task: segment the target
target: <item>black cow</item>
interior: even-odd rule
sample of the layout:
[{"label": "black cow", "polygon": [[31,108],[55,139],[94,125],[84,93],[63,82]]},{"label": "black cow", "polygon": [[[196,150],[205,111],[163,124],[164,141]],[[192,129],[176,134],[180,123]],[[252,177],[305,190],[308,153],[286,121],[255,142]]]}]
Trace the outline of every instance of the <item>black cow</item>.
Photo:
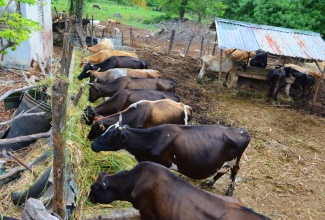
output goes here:
[{"label": "black cow", "polygon": [[87,73],[87,71],[92,70],[96,70],[100,68],[101,73],[102,72],[113,68],[121,68],[142,69],[147,69],[148,64],[146,60],[141,59],[127,56],[113,56],[109,58],[108,58],[102,62],[97,64],[92,64],[88,62],[84,67],[83,70],[78,77],[79,81],[90,76]]},{"label": "black cow", "polygon": [[90,20],[87,18],[82,18],[82,25],[83,29],[85,32],[86,34],[87,32],[87,28],[89,23],[90,25]]},{"label": "black cow", "polygon": [[113,95],[117,92],[123,89],[150,89],[154,90],[171,92],[175,92],[175,83],[171,80],[159,78],[158,79],[154,78],[140,78],[124,76],[119,78],[118,78],[111,82],[97,83],[90,83],[89,94],[89,102],[93,102],[102,97],[109,97]]},{"label": "black cow", "polygon": [[264,51],[256,51],[256,53],[252,58],[250,61],[250,66],[259,67],[265,68],[267,65],[267,53]]},{"label": "black cow", "polygon": [[290,67],[278,67],[273,69],[268,73],[267,77],[267,81],[270,86],[270,89],[267,95],[267,101],[276,100],[277,100],[277,95],[281,88],[283,88],[287,83],[286,77],[291,76],[292,74],[292,68]]},{"label": "black cow", "polygon": [[211,186],[231,168],[231,183],[226,193],[228,196],[233,194],[235,178],[239,169],[239,162],[242,155],[250,141],[250,135],[243,128],[224,127],[217,125],[200,125],[190,126],[170,124],[166,124],[144,129],[132,128],[124,126],[120,123],[118,126],[114,126],[109,129],[92,143],[91,147],[94,152],[107,151],[116,151],[122,149],[129,151],[139,161],[152,161],[177,170],[181,173],[193,179],[205,179],[215,174],[214,178],[205,183]]},{"label": "black cow", "polygon": [[164,91],[153,90],[143,89],[124,89],[117,92],[111,97],[107,100],[99,105],[95,107],[88,106],[84,111],[85,114],[84,121],[89,125],[93,123],[94,117],[99,115],[103,116],[107,116],[116,113],[125,109],[132,104],[137,102],[141,100],[148,100],[153,101],[163,99],[170,99],[177,102],[180,102],[180,97],[175,93],[168,92]]},{"label": "black cow", "polygon": [[314,86],[316,81],[315,80],[313,76],[303,73],[302,73],[296,70],[292,69],[292,77],[296,78],[295,79],[294,82],[291,86],[302,91],[300,98],[309,98],[310,95],[313,87]]},{"label": "black cow", "polygon": [[142,220],[155,219],[176,220],[188,220],[192,219],[201,220],[215,219],[230,220],[269,220],[269,218],[253,211],[252,209],[248,208],[236,197],[227,197],[207,192],[196,187],[159,164],[148,162],[141,162],[132,169],[128,171],[121,171],[114,175],[109,175],[105,172],[100,172],[96,180],[91,187],[89,198],[92,203],[101,203],[108,204],[117,200],[127,201],[132,203],[133,207],[138,209]]},{"label": "black cow", "polygon": [[100,9],[99,5],[95,4],[93,4],[93,8],[97,8],[96,9],[100,10]]},{"label": "black cow", "polygon": [[90,131],[88,135],[88,140],[95,140],[98,136],[102,135],[107,128],[114,125],[119,121],[121,121],[131,127],[136,128],[147,128],[163,124],[183,124],[187,125],[192,118],[193,111],[191,107],[182,103],[176,102],[172,100],[168,99],[163,99],[154,101],[142,100],[138,102],[132,104],[126,109],[115,114],[105,117],[99,117],[94,121]]}]

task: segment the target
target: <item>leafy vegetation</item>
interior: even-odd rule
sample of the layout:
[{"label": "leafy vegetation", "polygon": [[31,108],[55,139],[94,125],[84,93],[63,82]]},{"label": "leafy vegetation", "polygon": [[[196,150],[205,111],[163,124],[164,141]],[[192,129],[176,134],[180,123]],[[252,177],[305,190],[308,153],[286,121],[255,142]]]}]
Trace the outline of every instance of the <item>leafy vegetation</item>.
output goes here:
[{"label": "leafy vegetation", "polygon": [[[4,54],[8,53],[7,49],[9,48],[14,51],[21,43],[29,38],[30,34],[34,31],[41,31],[41,27],[39,23],[32,20],[24,17],[19,13],[14,12],[16,7],[12,5],[16,3],[11,1],[0,0],[0,5],[2,9],[0,13],[0,24],[2,25],[2,29],[0,31],[0,38],[4,40],[4,45],[0,47],[0,54]],[[30,5],[34,5],[37,3],[36,0],[19,0],[16,2],[26,3]],[[10,11],[11,13],[7,12]]]}]

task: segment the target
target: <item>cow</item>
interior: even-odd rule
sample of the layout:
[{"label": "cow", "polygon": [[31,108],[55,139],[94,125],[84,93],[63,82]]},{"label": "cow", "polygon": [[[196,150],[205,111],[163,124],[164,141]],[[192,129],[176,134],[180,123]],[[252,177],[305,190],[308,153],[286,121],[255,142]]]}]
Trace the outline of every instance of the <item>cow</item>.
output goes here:
[{"label": "cow", "polygon": [[87,29],[89,23],[90,25],[90,20],[87,18],[82,18],[82,24],[83,30],[86,34],[87,33]]},{"label": "cow", "polygon": [[300,98],[309,98],[309,97],[314,86],[316,81],[315,80],[313,77],[313,76],[303,73],[300,72],[293,69],[292,72],[292,77],[296,78],[295,79],[292,85],[292,87],[296,88],[302,91]]},{"label": "cow", "polygon": [[100,9],[99,5],[95,4],[93,4],[93,8],[97,8],[96,9],[100,10]]},{"label": "cow", "polygon": [[[202,59],[202,67],[199,72],[197,81],[199,84],[202,80],[202,77],[205,75],[206,71],[210,71],[219,72],[220,68],[220,56],[204,55],[206,56],[202,56],[201,61]],[[230,56],[226,56],[228,57],[222,58],[222,66],[221,71],[227,73],[228,73],[235,68],[239,67],[244,70],[246,70],[246,64],[241,64],[240,62],[234,61],[233,60]]]},{"label": "cow", "polygon": [[108,82],[112,81],[117,78],[124,76],[134,77],[145,78],[158,78],[162,77],[161,73],[157,70],[149,69],[140,69],[120,68],[115,68],[107,70],[104,72],[99,72],[100,68],[96,70],[90,70],[86,73],[88,73],[90,77],[90,82],[94,82],[94,81],[99,83],[104,82]]},{"label": "cow", "polygon": [[107,100],[99,105],[94,107],[88,105],[84,112],[84,121],[89,125],[93,124],[94,117],[99,115],[104,116],[108,116],[123,110],[130,106],[132,104],[137,102],[141,100],[149,100],[153,101],[163,99],[170,99],[176,102],[180,102],[180,97],[175,93],[168,92],[164,91],[151,90],[145,89],[124,89],[117,92],[111,97]]},{"label": "cow", "polygon": [[191,120],[193,111],[191,107],[182,103],[176,102],[172,100],[167,99],[152,101],[144,100],[131,104],[127,109],[106,117],[98,117],[99,120],[95,119],[90,131],[88,135],[88,140],[95,140],[98,136],[102,135],[107,128],[115,124],[119,121],[121,121],[131,127],[136,128],[147,128],[158,125],[163,124],[183,124],[187,125],[190,120]]},{"label": "cow", "polygon": [[85,57],[82,58],[79,66],[82,67],[84,63],[88,63],[96,64],[100,63],[113,56],[126,56],[131,57],[138,58],[137,54],[130,52],[115,50],[102,50],[98,52],[89,56]]},{"label": "cow", "polygon": [[138,162],[145,161],[150,161],[155,162],[176,170],[187,177],[194,179],[205,179],[215,174],[213,178],[204,184],[211,186],[230,169],[231,171],[231,183],[225,195],[233,195],[235,178],[239,169],[239,162],[242,155],[250,141],[250,134],[241,128],[225,127],[218,125],[188,125],[164,124],[149,128],[131,128],[123,124],[119,121],[108,129],[91,144],[91,148],[94,152],[107,151],[117,151],[121,149],[125,149],[133,155]]},{"label": "cow", "polygon": [[236,49],[226,49],[228,50],[224,50],[226,56],[230,56],[231,57],[233,61],[244,61],[248,59],[253,57],[255,54],[255,52],[249,52]]},{"label": "cow", "polygon": [[250,61],[250,66],[257,67],[259,67],[266,68],[267,64],[267,53],[264,51],[258,51],[257,50],[256,55],[254,55]]},{"label": "cow", "polygon": [[141,78],[124,76],[119,78],[118,78],[111,82],[97,83],[90,83],[89,94],[89,102],[93,102],[102,97],[108,97],[114,95],[118,91],[124,89],[150,89],[154,90],[171,92],[175,92],[175,83],[171,80],[159,78],[158,79],[154,78]]},{"label": "cow", "polygon": [[84,78],[90,77],[89,76],[87,72],[87,71],[92,70],[96,70],[100,69],[101,71],[105,71],[109,69],[118,68],[122,68],[143,69],[147,69],[148,64],[146,60],[141,59],[127,56],[113,56],[109,58],[100,63],[96,64],[92,64],[88,62],[84,67],[82,72],[79,74],[78,79],[81,80]]},{"label": "cow", "polygon": [[93,53],[97,53],[103,50],[112,50],[113,48],[112,43],[111,45],[111,40],[107,38],[102,38],[104,39],[101,39],[99,43],[93,46],[85,48],[89,51]]},{"label": "cow", "polygon": [[153,219],[175,219],[179,220],[200,219],[209,220],[207,219],[237,220],[241,219],[246,220],[270,220],[269,218],[248,208],[236,197],[228,197],[219,195],[205,191],[191,184],[166,168],[158,164],[150,162],[141,162],[132,169],[128,171],[124,170],[112,175],[110,175],[105,172],[100,172],[91,187],[88,197],[92,203],[97,203],[108,204],[117,200],[128,201],[138,210],[142,220]]},{"label": "cow", "polygon": [[98,44],[98,42],[97,38],[91,38],[90,36],[86,36],[86,39],[85,40],[88,47],[90,47],[94,45]]},{"label": "cow", "polygon": [[292,68],[288,67],[283,67],[277,66],[277,67],[273,69],[268,73],[267,78],[267,83],[268,83],[270,87],[269,91],[267,95],[267,101],[270,102],[273,100],[277,100],[277,95],[281,88],[283,88],[287,83],[286,77],[290,77],[292,74]]},{"label": "cow", "polygon": [[107,25],[117,25],[122,23],[116,20],[110,19],[107,20]]}]

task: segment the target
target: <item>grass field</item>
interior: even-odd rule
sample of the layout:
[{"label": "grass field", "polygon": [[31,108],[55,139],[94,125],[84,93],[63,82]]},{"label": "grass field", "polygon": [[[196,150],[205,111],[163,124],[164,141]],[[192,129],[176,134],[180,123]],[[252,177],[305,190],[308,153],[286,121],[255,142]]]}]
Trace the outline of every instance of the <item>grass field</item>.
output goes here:
[{"label": "grass field", "polygon": [[[116,3],[111,1],[98,1],[91,3],[87,3],[83,10],[83,17],[91,18],[93,16],[94,19],[103,21],[108,19],[112,19],[120,21],[121,23],[137,27],[142,28],[153,30],[156,28],[153,24],[144,24],[143,21],[155,21],[157,17],[165,15],[163,12],[159,12],[148,9],[144,9],[137,5],[134,6],[116,5]],[[56,7],[57,11],[60,12],[64,11],[68,11],[69,7],[69,2],[67,1],[60,0],[52,2],[52,8]],[[100,9],[93,8],[93,4],[99,5]],[[121,18],[115,16],[118,12],[121,16]]]}]

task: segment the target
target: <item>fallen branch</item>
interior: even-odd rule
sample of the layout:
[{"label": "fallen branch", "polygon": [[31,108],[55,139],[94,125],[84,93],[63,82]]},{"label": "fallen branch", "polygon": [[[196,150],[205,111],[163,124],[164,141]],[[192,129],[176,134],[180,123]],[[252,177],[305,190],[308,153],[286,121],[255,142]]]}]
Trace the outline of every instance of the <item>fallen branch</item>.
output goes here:
[{"label": "fallen branch", "polygon": [[[21,167],[15,168],[6,173],[2,175],[0,175],[0,181],[5,180],[5,179],[14,175],[19,172],[24,171],[26,168],[22,166]],[[50,152],[46,152],[48,153],[45,153],[41,156],[32,162],[27,164],[29,168],[30,167],[31,168],[41,162],[48,158],[50,156]]]},{"label": "fallen branch", "polygon": [[3,94],[0,98],[0,102],[4,100],[6,98],[11,94],[17,92],[31,89],[37,87],[36,85],[30,85],[32,86],[27,86],[22,88],[10,90]]},{"label": "fallen branch", "polygon": [[4,139],[0,139],[0,145],[10,144],[19,142],[28,141],[32,141],[37,140],[42,138],[46,138],[50,136],[51,132],[52,131],[47,131],[49,132],[46,132],[35,134],[24,136],[17,137],[13,138]]},{"label": "fallen branch", "polygon": [[17,116],[9,120],[4,122],[0,122],[0,126],[7,125],[12,123],[16,120],[23,117],[32,116],[38,116],[46,114],[44,113],[46,112],[33,113],[29,113],[25,112],[25,113],[17,115]]},{"label": "fallen branch", "polygon": [[42,75],[46,76],[46,74],[43,67],[39,57],[38,53],[36,53],[37,61],[39,68],[41,71]]},{"label": "fallen branch", "polygon": [[11,149],[7,151],[7,153],[10,157],[14,158],[14,159],[28,170],[34,175],[35,175],[30,167],[25,163],[17,156],[16,156],[12,150]]}]

